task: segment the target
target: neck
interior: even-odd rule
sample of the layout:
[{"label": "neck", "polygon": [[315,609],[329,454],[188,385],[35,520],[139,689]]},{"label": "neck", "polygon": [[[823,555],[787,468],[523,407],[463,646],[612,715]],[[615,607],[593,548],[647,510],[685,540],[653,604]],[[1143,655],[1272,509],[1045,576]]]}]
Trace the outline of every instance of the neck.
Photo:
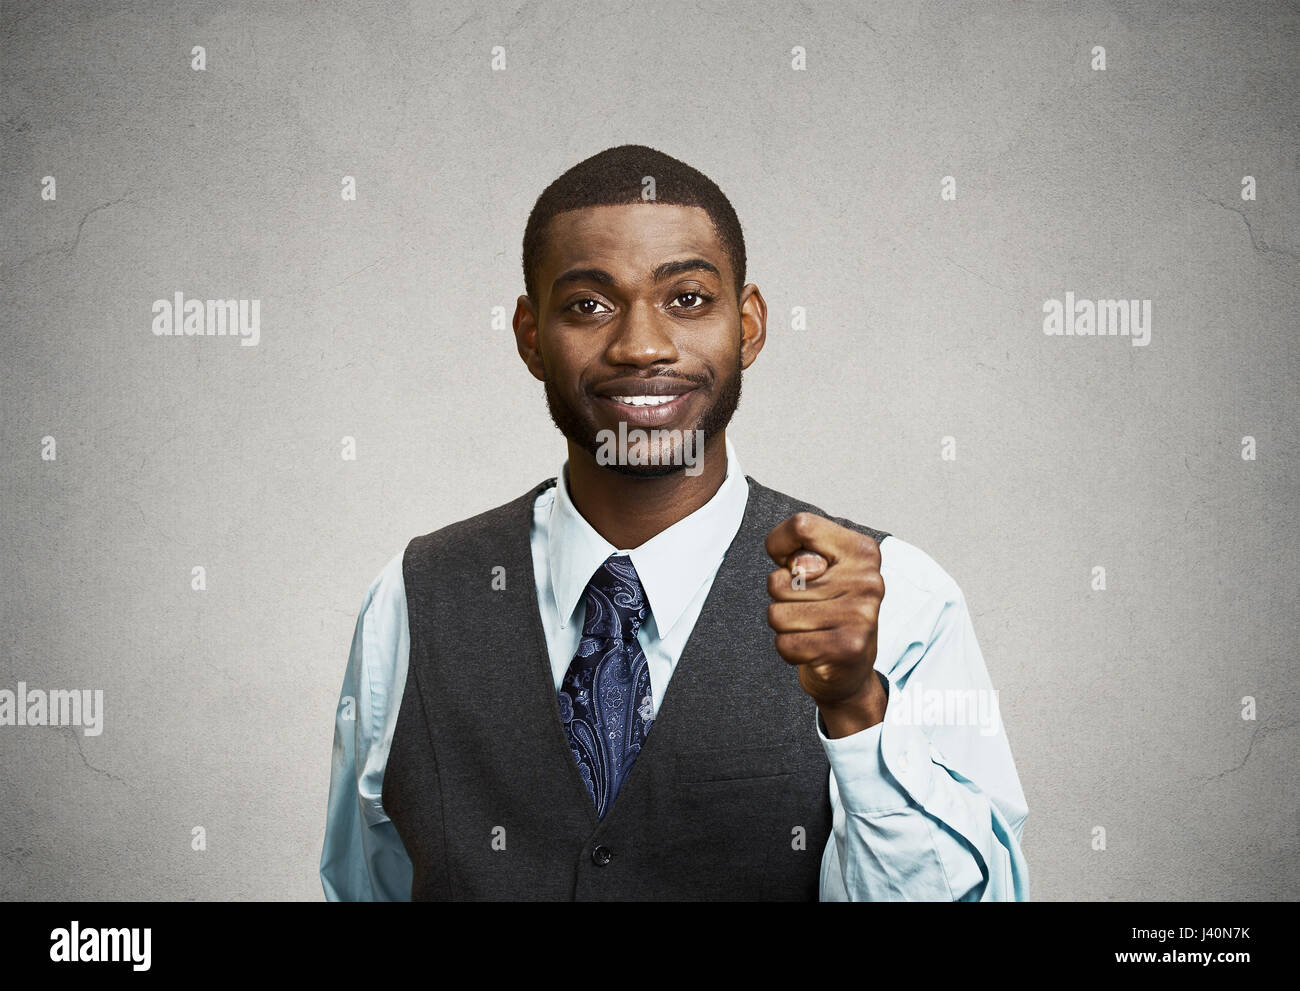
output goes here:
[{"label": "neck", "polygon": [[699,475],[686,475],[684,467],[665,476],[643,478],[622,474],[597,463],[593,455],[569,442],[567,481],[569,495],[576,509],[603,538],[618,549],[634,549],[703,506],[716,494],[726,476],[725,431],[709,438],[705,445]]}]

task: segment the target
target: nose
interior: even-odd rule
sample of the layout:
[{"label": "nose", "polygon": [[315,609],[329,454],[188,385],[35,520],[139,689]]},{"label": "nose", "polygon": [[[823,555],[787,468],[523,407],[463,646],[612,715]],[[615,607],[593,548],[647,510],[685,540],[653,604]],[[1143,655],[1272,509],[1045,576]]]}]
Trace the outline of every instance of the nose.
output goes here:
[{"label": "nose", "polygon": [[622,319],[612,326],[612,336],[606,349],[605,357],[609,364],[639,367],[646,367],[659,363],[678,361],[679,354],[673,339],[673,322],[651,302],[639,300],[627,307]]}]

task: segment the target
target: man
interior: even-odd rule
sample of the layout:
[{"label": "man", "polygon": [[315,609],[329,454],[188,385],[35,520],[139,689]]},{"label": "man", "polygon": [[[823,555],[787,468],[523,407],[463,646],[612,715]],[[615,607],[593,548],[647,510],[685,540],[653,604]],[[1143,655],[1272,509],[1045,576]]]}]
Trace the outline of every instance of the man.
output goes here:
[{"label": "man", "polygon": [[328,899],[863,899],[1004,900],[1028,898],[1027,868],[1019,846],[1027,808],[1005,735],[996,719],[996,701],[960,589],[933,560],[899,538],[825,513],[746,477],[725,431],[740,398],[741,377],[765,344],[766,302],[745,280],[744,237],[731,204],[712,181],[684,163],[644,146],[621,146],[578,163],[544,191],[530,215],[522,245],[525,286],[513,319],[517,348],[568,444],[560,473],[503,506],[413,540],[372,583],[356,627],[337,721],[321,878]]}]

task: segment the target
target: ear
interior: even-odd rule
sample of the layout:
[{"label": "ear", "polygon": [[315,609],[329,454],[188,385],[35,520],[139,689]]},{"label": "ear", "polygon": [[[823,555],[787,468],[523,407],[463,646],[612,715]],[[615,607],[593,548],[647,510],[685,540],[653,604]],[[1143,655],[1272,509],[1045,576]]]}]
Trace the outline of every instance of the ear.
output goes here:
[{"label": "ear", "polygon": [[518,352],[531,374],[539,381],[545,381],[544,367],[539,348],[539,328],[533,303],[526,294],[518,297],[513,320],[513,325]]},{"label": "ear", "polygon": [[767,308],[766,303],[756,285],[751,283],[744,286],[739,303],[742,333],[741,348],[741,368],[748,369],[765,345]]}]

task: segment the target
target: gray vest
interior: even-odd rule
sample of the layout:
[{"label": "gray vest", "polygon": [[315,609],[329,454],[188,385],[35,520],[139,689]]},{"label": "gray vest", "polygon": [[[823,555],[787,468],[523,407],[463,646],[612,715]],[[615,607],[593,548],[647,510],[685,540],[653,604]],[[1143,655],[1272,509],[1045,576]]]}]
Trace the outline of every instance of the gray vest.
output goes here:
[{"label": "gray vest", "polygon": [[[774,566],[763,547],[766,536],[779,522],[801,510],[827,514],[749,479],[749,496],[740,529],[728,550],[671,679],[642,752],[603,822],[582,782],[561,720],[538,607],[530,545],[533,501],[556,480],[551,478],[510,503],[410,541],[402,562],[410,631],[409,667],[383,783],[382,802],[413,864],[412,900],[818,900],[821,857],[831,829],[828,761],[816,735],[816,704],[800,688],[796,670],[777,655],[767,617],[767,576]],[[830,519],[881,541],[887,534],[836,517]],[[506,589],[492,590],[494,568],[505,567]]]}]

